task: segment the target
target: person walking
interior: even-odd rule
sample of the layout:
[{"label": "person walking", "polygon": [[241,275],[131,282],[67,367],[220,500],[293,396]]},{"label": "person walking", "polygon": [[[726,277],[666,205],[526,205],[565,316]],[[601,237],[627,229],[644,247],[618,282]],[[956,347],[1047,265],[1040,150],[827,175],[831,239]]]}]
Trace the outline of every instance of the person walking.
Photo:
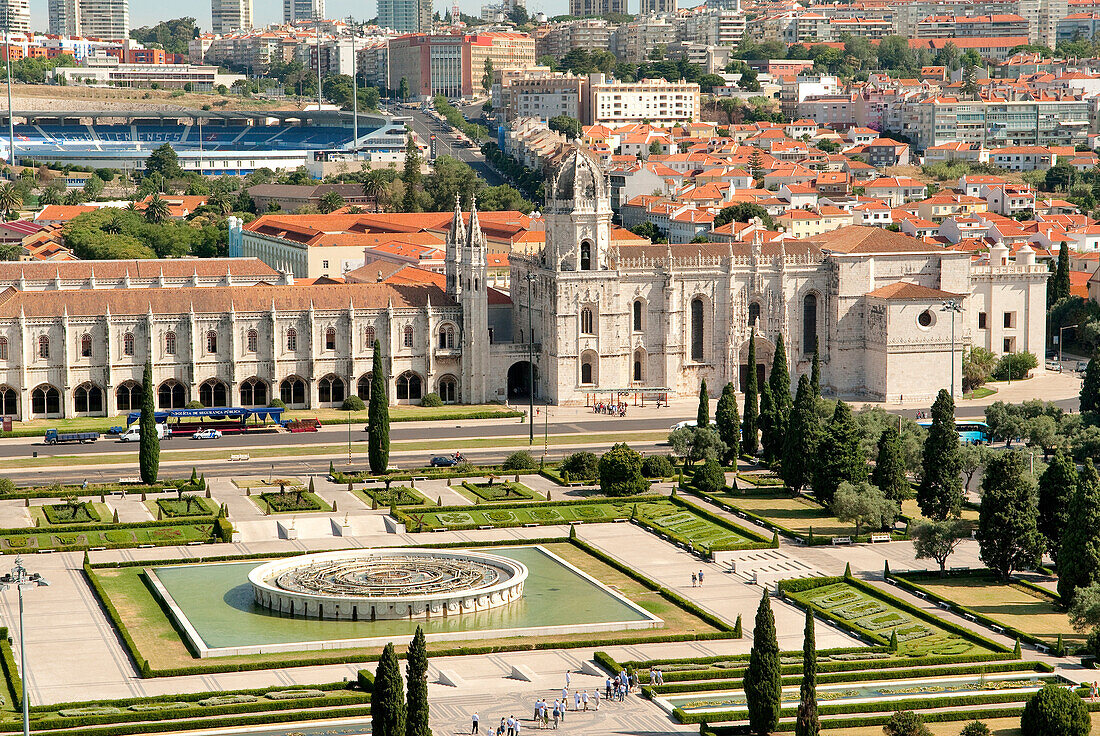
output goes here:
[{"label": "person walking", "polygon": [[471,734],[479,734],[479,717],[476,711],[472,715],[472,719]]},{"label": "person walking", "polygon": [[698,583],[701,588],[703,584],[704,572],[701,568],[698,573]]},{"label": "person walking", "polygon": [[595,688],[593,693],[594,697],[594,707],[596,712],[600,711],[599,710],[600,700],[600,692],[598,688]]},{"label": "person walking", "polygon": [[571,680],[570,672],[567,670],[565,673],[565,688],[569,688],[570,686],[570,678]]},{"label": "person walking", "polygon": [[586,690],[581,696],[581,700],[583,704],[583,710],[588,712],[589,700],[589,696]]},{"label": "person walking", "polygon": [[575,691],[574,694],[574,702],[575,706],[573,710],[578,711],[580,710],[581,698],[579,692]]},{"label": "person walking", "polygon": [[691,579],[692,588],[697,587],[697,574],[694,572],[692,572]]},{"label": "person walking", "polygon": [[610,700],[612,696],[612,681],[610,677],[607,677],[605,684],[605,698]]}]

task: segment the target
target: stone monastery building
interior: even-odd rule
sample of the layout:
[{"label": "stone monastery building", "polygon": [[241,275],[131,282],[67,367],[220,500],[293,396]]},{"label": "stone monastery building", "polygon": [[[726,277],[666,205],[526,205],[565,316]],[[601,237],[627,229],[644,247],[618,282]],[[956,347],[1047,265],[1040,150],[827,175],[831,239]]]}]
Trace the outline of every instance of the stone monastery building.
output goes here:
[{"label": "stone monastery building", "polygon": [[[994,248],[987,263],[880,228],[849,226],[811,239],[749,244],[626,245],[612,241],[610,186],[595,159],[575,148],[549,178],[544,247],[511,254],[511,298],[486,285],[488,246],[475,208],[466,216],[457,205],[446,241],[445,275],[418,283],[299,283],[278,263],[249,258],[0,265],[0,412],[15,419],[113,414],[139,409],[143,365],[152,361],[157,408],[180,408],[194,399],[206,406],[265,406],[276,397],[292,408],[338,407],[348,395],[369,396],[374,340],[381,341],[391,402],[416,404],[429,391],[449,402],[475,403],[527,399],[530,355],[535,359],[535,394],[555,404],[609,399],[615,391],[693,394],[704,377],[713,389],[747,375],[748,340],[755,329],[759,373],[767,375],[778,335],[783,334],[794,379],[808,370],[815,347],[820,351],[823,387],[828,393],[854,399],[928,399],[951,382],[952,354],[959,386],[963,348],[978,344],[996,353],[1026,351],[1043,355],[1047,270],[1026,246],[1010,261],[1007,249]],[[962,313],[942,309],[954,300]]]}]

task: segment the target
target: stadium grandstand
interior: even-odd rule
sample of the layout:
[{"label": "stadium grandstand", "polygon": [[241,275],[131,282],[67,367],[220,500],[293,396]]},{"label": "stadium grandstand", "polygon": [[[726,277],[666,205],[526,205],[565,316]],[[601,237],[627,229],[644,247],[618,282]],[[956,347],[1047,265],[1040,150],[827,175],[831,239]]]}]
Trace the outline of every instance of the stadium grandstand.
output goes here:
[{"label": "stadium grandstand", "polygon": [[[140,171],[151,152],[166,142],[177,152],[182,169],[211,175],[245,174],[260,168],[293,169],[335,154],[357,152],[367,160],[385,162],[403,160],[406,141],[405,119],[360,113],[358,123],[359,140],[354,140],[352,113],[332,110],[251,112],[231,111],[68,111],[62,114],[40,111],[15,113],[14,142],[16,159]],[[9,140],[3,135],[0,145],[4,158],[8,156]],[[7,113],[0,112],[0,130],[7,131]]]}]

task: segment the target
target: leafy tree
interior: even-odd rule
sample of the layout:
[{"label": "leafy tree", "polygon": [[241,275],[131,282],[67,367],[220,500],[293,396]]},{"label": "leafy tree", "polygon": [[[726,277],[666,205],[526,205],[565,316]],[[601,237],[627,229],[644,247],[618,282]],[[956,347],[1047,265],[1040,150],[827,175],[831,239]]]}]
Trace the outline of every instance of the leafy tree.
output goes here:
[{"label": "leafy tree", "polygon": [[131,38],[147,46],[164,49],[168,53],[184,55],[188,54],[189,42],[200,34],[194,17],[182,17],[170,20],[163,21],[152,27],[144,26],[130,31]]},{"label": "leafy tree", "polygon": [[897,711],[891,717],[883,726],[883,732],[885,736],[932,736],[931,732],[924,723],[920,715],[912,711]]},{"label": "leafy tree", "polygon": [[617,497],[633,495],[647,490],[650,485],[641,472],[642,456],[624,443],[618,443],[600,457],[598,466],[601,492],[608,496]]},{"label": "leafy tree", "polygon": [[742,427],[741,445],[743,452],[751,456],[756,456],[758,449],[758,387],[756,362],[755,327],[750,329],[750,336],[748,352],[748,372],[745,393],[745,406]]},{"label": "leafy tree", "polygon": [[982,721],[972,721],[964,726],[959,736],[991,736],[992,733],[989,727]]},{"label": "leafy tree", "polygon": [[631,232],[642,237],[648,238],[653,243],[669,243],[668,239],[665,233],[657,225],[650,221],[646,221],[629,229]]},{"label": "leafy tree", "polygon": [[775,730],[779,721],[781,697],[781,677],[780,654],[777,638],[774,618],[768,593],[765,588],[756,614],[752,648],[743,683],[747,703],[749,726],[753,733],[762,736]]},{"label": "leafy tree", "polygon": [[1022,352],[1005,354],[999,360],[993,372],[993,379],[998,380],[1022,380],[1027,377],[1028,373],[1038,366],[1038,360],[1033,353],[1026,351]]},{"label": "leafy tree", "polygon": [[406,669],[407,697],[407,706],[405,736],[431,736],[431,730],[429,726],[429,707],[427,681],[428,657],[425,637],[422,627],[418,625],[415,634],[408,647]]},{"label": "leafy tree", "polygon": [[993,452],[988,445],[974,444],[960,444],[959,451],[960,470],[965,478],[963,486],[965,492],[969,492],[972,481],[978,470],[982,469],[993,456]]},{"label": "leafy tree", "polygon": [[1100,362],[1094,354],[1088,362],[1080,393],[1080,412],[1100,412]]},{"label": "leafy tree", "polygon": [[982,484],[982,495],[977,533],[981,560],[1003,580],[1007,580],[1013,570],[1030,567],[1037,563],[1043,544],[1036,525],[1037,512],[1034,500],[1032,482],[1022,455],[1014,451],[1006,451],[993,458],[986,468]]},{"label": "leafy tree", "polygon": [[1077,631],[1084,631],[1091,628],[1095,630],[1100,624],[1100,582],[1093,582],[1087,586],[1077,588],[1072,603],[1068,611],[1070,622]]},{"label": "leafy tree", "polygon": [[963,393],[970,392],[987,382],[992,374],[997,362],[997,357],[993,352],[979,346],[974,346],[965,353],[962,364]]},{"label": "leafy tree", "polygon": [[820,433],[820,426],[816,411],[816,400],[808,379],[804,373],[799,379],[794,405],[792,410],[784,443],[780,474],[787,486],[792,492],[797,493],[810,481],[812,470],[812,460],[815,456]]},{"label": "leafy tree", "polygon": [[701,381],[699,392],[699,401],[697,413],[696,426],[700,428],[706,428],[710,426],[709,407],[709,395],[705,379]]},{"label": "leafy tree", "polygon": [[385,646],[377,667],[371,701],[372,733],[378,736],[407,736],[406,725],[407,714],[403,683],[398,661],[393,644],[389,643]]},{"label": "leafy tree", "polygon": [[669,444],[677,455],[684,458],[689,465],[700,461],[724,458],[728,453],[728,448],[714,428],[684,427],[669,433]]},{"label": "leafy tree", "polygon": [[159,192],[154,192],[147,201],[144,213],[145,218],[149,223],[158,224],[162,223],[169,218],[171,214],[170,207],[165,199],[161,196]]},{"label": "leafy tree", "polygon": [[416,195],[419,190],[421,179],[421,159],[418,147],[410,134],[407,139],[402,179],[405,185],[405,196],[402,206],[403,212],[416,212],[419,208],[416,199]]},{"label": "leafy tree", "polygon": [[717,459],[709,459],[693,474],[692,483],[696,488],[705,493],[717,493],[722,491],[725,486],[725,478],[723,468]]},{"label": "leafy tree", "polygon": [[1061,247],[1059,251],[1056,268],[1053,274],[1048,278],[1047,297],[1047,303],[1049,307],[1070,296],[1069,247]]},{"label": "leafy tree", "polygon": [[1068,191],[1076,181],[1077,173],[1075,169],[1070,163],[1068,159],[1060,159],[1055,165],[1048,169],[1045,175],[1044,188],[1048,191],[1054,192],[1059,191]]},{"label": "leafy tree", "polygon": [[560,115],[552,118],[548,121],[548,127],[552,130],[560,133],[570,140],[580,139],[583,134],[583,127],[580,121],[570,116],[564,115]]},{"label": "leafy tree", "polygon": [[819,348],[815,340],[815,347],[812,360],[811,375],[811,387],[815,398],[819,398],[821,394],[820,385],[820,376],[821,374]]},{"label": "leafy tree", "polygon": [[1077,590],[1100,580],[1100,477],[1090,457],[1085,462],[1079,475],[1067,509],[1067,523],[1061,534],[1061,541],[1058,553],[1058,575],[1057,588],[1059,596],[1065,605],[1070,605]]},{"label": "leafy tree", "polygon": [[1038,479],[1038,515],[1037,526],[1045,541],[1047,550],[1056,563],[1063,534],[1072,521],[1068,513],[1071,500],[1078,485],[1078,475],[1075,463],[1062,449],[1058,449],[1051,462]]},{"label": "leafy tree", "polygon": [[494,67],[491,58],[486,57],[484,63],[481,84],[483,91],[488,95],[492,91]]},{"label": "leafy tree", "polygon": [[166,179],[180,178],[183,172],[179,165],[179,160],[177,154],[170,144],[165,143],[152,152],[145,162],[145,175],[159,174]]},{"label": "leafy tree", "polygon": [[885,428],[878,439],[876,462],[871,475],[871,482],[882,490],[885,496],[899,504],[911,496],[911,487],[906,474],[906,469],[902,453],[900,435],[896,427],[891,424]]},{"label": "leafy tree", "polygon": [[913,539],[917,559],[934,559],[939,566],[941,575],[945,573],[947,559],[953,552],[967,534],[966,526],[960,519],[950,518],[945,520],[928,520],[916,523],[910,531],[910,535]]},{"label": "leafy tree", "polygon": [[867,463],[861,444],[860,433],[852,417],[850,407],[844,402],[838,400],[832,420],[823,433],[821,441],[817,444],[813,483],[814,494],[824,505],[831,505],[833,498],[841,483],[846,481],[853,484],[860,484],[867,479]]},{"label": "leafy tree", "polygon": [[560,472],[568,473],[571,479],[580,480],[595,480],[599,475],[599,458],[593,453],[585,451],[580,451],[565,457],[559,467]]},{"label": "leafy tree", "polygon": [[410,95],[410,85],[407,77],[403,76],[399,81],[398,92],[398,96],[402,101],[407,101]]},{"label": "leafy tree", "polygon": [[726,465],[735,466],[740,452],[740,420],[734,384],[729,381],[724,387],[716,407],[715,418],[718,434],[728,449],[723,460]]},{"label": "leafy tree", "polygon": [[1091,730],[1091,721],[1088,709],[1082,699],[1077,694],[1054,683],[1048,683],[1028,700],[1022,713],[1020,730],[1023,736],[1088,736]]},{"label": "leafy tree", "polygon": [[372,364],[372,382],[368,410],[368,458],[371,472],[379,475],[387,470],[390,446],[389,433],[389,414],[386,366],[382,356],[380,341],[375,340]]},{"label": "leafy tree", "polygon": [[774,221],[763,206],[753,203],[741,203],[723,208],[715,217],[714,224],[715,228],[733,221],[744,223],[750,222],[754,218],[758,217],[762,220],[764,227],[771,229],[774,225]]},{"label": "leafy tree", "polygon": [[802,679],[800,687],[800,697],[795,726],[795,736],[818,736],[820,729],[816,693],[817,662],[813,612],[807,608],[806,614],[804,633]]},{"label": "leafy tree", "polygon": [[95,175],[94,175],[86,180],[82,189],[85,195],[91,199],[94,199],[101,194],[105,186],[104,180]]},{"label": "leafy tree", "polygon": [[151,362],[147,361],[144,367],[142,385],[143,390],[139,426],[139,459],[140,475],[143,483],[152,484],[156,482],[158,476],[160,453],[160,445],[155,422],[154,393]]},{"label": "leafy tree", "polygon": [[842,480],[832,499],[831,510],[839,520],[853,523],[855,527],[855,536],[859,536],[861,527],[865,524],[873,528],[882,529],[893,523],[899,512],[898,504],[887,498],[880,488],[864,482],[857,484]]},{"label": "leafy tree", "polygon": [[922,515],[930,519],[943,520],[952,515],[960,515],[963,497],[960,474],[959,439],[954,420],[954,401],[945,389],[941,389],[931,409],[932,423],[925,442],[922,460],[922,479],[917,491],[917,499]]}]

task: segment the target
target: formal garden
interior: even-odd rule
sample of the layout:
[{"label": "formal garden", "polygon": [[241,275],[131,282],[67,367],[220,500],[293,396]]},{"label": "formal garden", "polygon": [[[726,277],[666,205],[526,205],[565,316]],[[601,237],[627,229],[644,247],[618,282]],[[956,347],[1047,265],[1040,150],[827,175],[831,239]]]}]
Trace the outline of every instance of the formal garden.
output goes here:
[{"label": "formal garden", "polygon": [[529,500],[536,498],[537,494],[524,484],[516,481],[499,479],[491,475],[485,482],[465,481],[455,487],[466,496],[476,503],[489,502],[511,502]]},{"label": "formal garden", "polygon": [[331,507],[322,500],[314,493],[301,486],[297,486],[274,491],[269,491],[253,497],[259,507],[267,514],[300,513],[331,510]]}]

